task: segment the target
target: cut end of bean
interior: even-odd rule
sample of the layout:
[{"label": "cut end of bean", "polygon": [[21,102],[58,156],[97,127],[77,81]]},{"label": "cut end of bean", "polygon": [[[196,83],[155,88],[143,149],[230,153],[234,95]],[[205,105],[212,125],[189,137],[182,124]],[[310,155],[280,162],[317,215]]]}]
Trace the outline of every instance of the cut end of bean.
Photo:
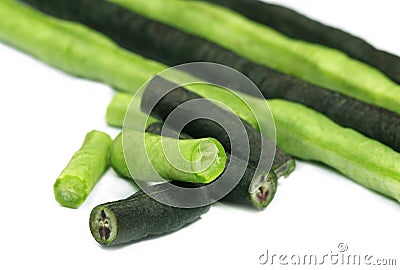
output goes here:
[{"label": "cut end of bean", "polygon": [[277,178],[284,177],[286,178],[287,177],[295,170],[296,166],[295,160],[293,159],[291,159],[286,162],[274,168],[272,168],[277,177]]},{"label": "cut end of bean", "polygon": [[87,189],[84,185],[82,180],[71,177],[65,177],[63,178],[59,178],[54,185],[54,195],[57,201],[61,205],[65,207],[72,208],[78,208],[86,199],[88,195]]},{"label": "cut end of bean", "polygon": [[253,203],[258,209],[262,209],[268,206],[274,197],[276,192],[277,186],[277,178],[275,174],[270,172],[271,173],[263,174],[253,179],[249,189],[250,196]]},{"label": "cut end of bean", "polygon": [[193,163],[193,169],[201,180],[202,183],[209,183],[215,180],[224,170],[227,157],[225,151],[223,147],[217,140],[211,138],[208,140],[203,141],[199,144],[198,151],[194,152]]},{"label": "cut end of bean", "polygon": [[118,228],[114,214],[105,207],[101,206],[96,206],[92,211],[90,215],[90,220],[89,224],[91,233],[97,242],[102,245],[108,245],[113,243],[116,238],[118,232]]}]

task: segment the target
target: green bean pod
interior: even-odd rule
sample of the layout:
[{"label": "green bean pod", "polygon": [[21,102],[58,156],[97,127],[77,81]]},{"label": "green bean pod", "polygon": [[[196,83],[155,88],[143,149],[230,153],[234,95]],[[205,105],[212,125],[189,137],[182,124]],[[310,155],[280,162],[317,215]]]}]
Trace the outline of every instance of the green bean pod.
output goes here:
[{"label": "green bean pod", "polygon": [[400,202],[400,154],[388,147],[374,140],[370,139],[351,129],[341,127],[333,122],[323,115],[296,103],[280,100],[269,100],[269,106],[273,112],[277,129],[277,136],[278,144],[285,151],[299,158],[320,161],[335,168],[335,169],[362,185],[394,199]]},{"label": "green bean pod", "polygon": [[[122,127],[124,122],[125,116],[130,105],[132,104],[139,105],[138,103],[131,103],[132,95],[127,93],[121,93],[121,95],[114,95],[113,102],[110,102],[107,108],[106,119],[107,124],[114,127]],[[135,110],[137,114],[136,118],[137,117],[141,117],[147,120],[146,124],[147,126],[153,123],[157,122],[157,120],[151,117],[146,115],[145,113],[141,112],[139,106]],[[120,111],[121,105],[127,109],[126,111]]]},{"label": "green bean pod", "polygon": [[91,191],[109,166],[109,152],[112,141],[109,135],[95,130],[88,133],[81,148],[75,153],[65,168],[58,177],[54,185],[54,194],[57,201],[63,206],[71,208],[77,208],[84,202]]},{"label": "green bean pod", "polygon": [[1,0],[0,5],[0,41],[7,43],[51,65],[71,74],[106,83],[118,89],[134,92],[149,78],[149,74],[155,74],[165,69],[166,66],[147,60],[140,56],[121,49],[108,38],[77,23],[73,23],[57,19],[39,12],[28,6],[12,0]]},{"label": "green bean pod", "polygon": [[[119,174],[124,177],[129,178],[133,177],[138,180],[145,181],[154,181],[157,177],[153,175],[156,173],[165,180],[173,180],[194,183],[209,183],[216,179],[224,170],[226,162],[226,154],[222,145],[216,140],[212,138],[208,138],[185,140],[180,140],[149,133],[143,133],[136,131],[126,130],[116,137],[111,148],[110,160],[112,168]],[[176,154],[181,155],[177,160],[175,155],[171,157],[172,151],[167,157],[169,147],[174,147],[176,146],[180,149]],[[126,162],[132,162],[131,167],[136,168],[132,175],[127,166]],[[145,143],[145,148],[139,145]],[[127,141],[124,148],[123,141]],[[141,152],[142,149],[147,152]],[[128,155],[132,155],[131,159]]]}]

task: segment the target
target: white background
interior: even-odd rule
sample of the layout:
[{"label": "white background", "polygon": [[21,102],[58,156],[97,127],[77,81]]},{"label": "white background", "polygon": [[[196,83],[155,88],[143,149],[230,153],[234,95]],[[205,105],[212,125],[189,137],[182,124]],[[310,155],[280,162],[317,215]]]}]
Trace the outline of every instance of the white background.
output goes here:
[{"label": "white background", "polygon": [[[10,270],[25,267],[52,267],[59,269],[116,269],[121,266],[125,269],[216,269],[304,269],[298,266],[268,266],[258,264],[258,257],[268,249],[270,253],[287,254],[326,254],[337,253],[337,244],[346,243],[349,248],[348,254],[372,255],[383,258],[396,258],[399,266],[400,234],[400,205],[396,202],[365,189],[326,167],[317,164],[298,162],[296,171],[287,179],[281,180],[277,195],[271,205],[265,211],[259,212],[218,203],[197,222],[175,233],[166,236],[116,248],[102,248],[94,241],[88,229],[88,217],[91,209],[98,204],[128,196],[134,191],[134,187],[125,181],[120,179],[110,170],[95,188],[86,202],[77,210],[63,208],[54,200],[52,186],[57,176],[67,163],[71,156],[80,146],[86,133],[93,129],[103,130],[116,137],[119,130],[107,127],[104,118],[106,108],[114,93],[108,86],[69,76],[7,46],[0,44],[0,102],[1,138],[0,142],[2,187],[0,192],[1,264]],[[400,55],[400,44],[398,34],[400,22],[399,15],[400,5],[398,1],[334,1],[289,0],[276,2],[296,9],[324,22],[343,28],[366,39],[378,47]],[[326,269],[342,269],[338,266],[328,265]],[[364,266],[356,269],[375,268]]]}]

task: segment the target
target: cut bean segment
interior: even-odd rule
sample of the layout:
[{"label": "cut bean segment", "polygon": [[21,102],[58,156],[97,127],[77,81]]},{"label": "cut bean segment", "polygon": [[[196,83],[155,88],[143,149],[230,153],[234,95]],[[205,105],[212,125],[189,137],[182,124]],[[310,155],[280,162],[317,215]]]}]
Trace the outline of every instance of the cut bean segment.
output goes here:
[{"label": "cut bean segment", "polygon": [[[227,164],[233,163],[229,165],[237,172],[237,177],[241,177],[240,180],[234,188],[225,196],[221,200],[224,202],[228,202],[236,204],[241,204],[254,207],[260,209],[267,207],[273,199],[276,193],[277,187],[277,177],[275,173],[271,171],[266,171],[257,175],[255,168],[248,164],[244,164],[244,162],[236,157],[227,154]],[[163,125],[160,123],[152,123],[145,131],[156,134],[161,134]],[[180,133],[179,136],[182,139],[190,139],[193,138],[184,133]],[[246,170],[242,176],[240,176],[240,166],[246,166]],[[186,185],[186,187],[197,187],[199,186],[194,186]],[[208,196],[213,196],[212,192]],[[181,183],[177,183],[178,186]]]},{"label": "cut bean segment", "polygon": [[63,206],[71,208],[77,208],[84,202],[91,191],[109,166],[109,152],[112,141],[109,135],[95,130],[88,133],[85,138],[83,145],[73,156],[66,167],[57,179],[54,185],[54,194],[57,201]]},{"label": "cut bean segment", "polygon": [[139,191],[127,198],[122,200],[111,202],[96,206],[91,212],[89,220],[89,226],[93,237],[99,244],[108,246],[137,241],[153,236],[157,236],[177,231],[186,225],[194,222],[209,210],[210,206],[206,206],[195,208],[178,208],[163,204],[147,194],[158,197],[170,197],[168,184],[159,184],[149,188],[148,192]]},{"label": "cut bean segment", "polygon": [[[112,145],[110,158],[111,165],[118,174],[128,178],[132,178],[131,173],[127,167],[137,169],[132,173],[135,179],[142,181],[155,181],[157,174],[161,177],[160,180],[172,180],[195,183],[209,183],[216,179],[224,170],[226,161],[226,155],[223,146],[216,140],[212,138],[206,138],[186,140],[180,140],[149,133],[142,134],[141,132],[126,130],[116,137]],[[169,147],[178,147],[176,154],[181,156],[171,159],[172,154],[167,152]],[[127,166],[127,161],[134,163]],[[132,156],[132,158],[124,158],[127,156]],[[123,140],[126,142],[124,147]]]}]

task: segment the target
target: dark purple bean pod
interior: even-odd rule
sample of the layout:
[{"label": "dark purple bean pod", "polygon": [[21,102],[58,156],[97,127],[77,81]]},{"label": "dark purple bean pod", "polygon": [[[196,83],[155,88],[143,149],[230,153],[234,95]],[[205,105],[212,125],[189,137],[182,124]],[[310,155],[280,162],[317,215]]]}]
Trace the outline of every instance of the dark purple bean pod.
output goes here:
[{"label": "dark purple bean pod", "polygon": [[178,208],[161,203],[147,194],[151,194],[157,198],[167,198],[172,195],[168,192],[170,189],[170,184],[158,184],[149,188],[146,192],[140,191],[125,199],[99,205],[92,209],[89,219],[89,225],[92,235],[97,242],[102,245],[114,245],[137,241],[144,239],[151,236],[156,236],[174,232],[186,225],[194,222],[210,209],[210,205],[194,208]]}]

